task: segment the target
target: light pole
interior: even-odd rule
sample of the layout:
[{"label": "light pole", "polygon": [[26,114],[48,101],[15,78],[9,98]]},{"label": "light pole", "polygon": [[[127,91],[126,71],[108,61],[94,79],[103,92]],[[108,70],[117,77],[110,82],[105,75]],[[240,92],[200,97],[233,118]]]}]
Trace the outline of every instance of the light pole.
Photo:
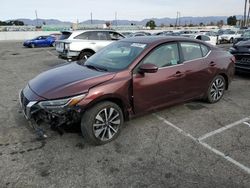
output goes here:
[{"label": "light pole", "polygon": [[244,13],[243,26],[244,28],[246,25],[246,14],[247,4],[247,0],[245,0]]},{"label": "light pole", "polygon": [[38,19],[37,10],[35,10],[36,20],[36,25],[38,28]]},{"label": "light pole", "polygon": [[249,0],[248,5],[248,12],[246,24],[247,28],[249,26],[249,22],[250,10],[250,0]]}]

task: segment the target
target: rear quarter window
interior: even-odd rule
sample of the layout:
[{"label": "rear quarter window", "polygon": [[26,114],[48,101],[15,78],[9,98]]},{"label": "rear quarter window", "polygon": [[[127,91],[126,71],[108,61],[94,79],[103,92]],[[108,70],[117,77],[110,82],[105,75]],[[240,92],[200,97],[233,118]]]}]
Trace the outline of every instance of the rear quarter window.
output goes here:
[{"label": "rear quarter window", "polygon": [[209,53],[210,49],[210,48],[206,46],[201,44],[200,46],[201,48],[203,58],[204,57]]}]

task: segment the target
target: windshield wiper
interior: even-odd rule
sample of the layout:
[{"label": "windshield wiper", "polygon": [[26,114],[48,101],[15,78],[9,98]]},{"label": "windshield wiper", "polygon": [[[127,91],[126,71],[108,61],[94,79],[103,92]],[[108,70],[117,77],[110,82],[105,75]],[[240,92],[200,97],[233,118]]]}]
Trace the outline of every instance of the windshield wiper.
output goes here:
[{"label": "windshield wiper", "polygon": [[109,71],[107,69],[102,67],[98,67],[91,65],[87,64],[89,65],[84,65],[87,67],[91,69],[93,69],[99,71],[106,71],[104,72]]}]

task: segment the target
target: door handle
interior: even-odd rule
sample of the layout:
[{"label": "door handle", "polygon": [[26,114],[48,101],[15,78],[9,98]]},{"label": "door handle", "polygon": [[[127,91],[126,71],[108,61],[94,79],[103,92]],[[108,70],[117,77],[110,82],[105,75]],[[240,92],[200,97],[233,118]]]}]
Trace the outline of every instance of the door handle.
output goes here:
[{"label": "door handle", "polygon": [[184,73],[183,73],[179,71],[178,70],[174,76],[175,77],[180,77],[184,76]]},{"label": "door handle", "polygon": [[217,64],[213,62],[212,62],[211,61],[209,65],[212,67],[213,67]]}]

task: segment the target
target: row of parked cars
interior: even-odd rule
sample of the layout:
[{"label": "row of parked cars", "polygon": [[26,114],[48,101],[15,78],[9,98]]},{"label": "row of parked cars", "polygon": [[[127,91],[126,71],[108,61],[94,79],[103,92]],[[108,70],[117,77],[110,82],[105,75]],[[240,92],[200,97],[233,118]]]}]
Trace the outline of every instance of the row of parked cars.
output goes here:
[{"label": "row of parked cars", "polygon": [[55,46],[58,53],[59,58],[65,59],[70,61],[86,59],[104,47],[115,41],[125,38],[135,37],[150,36],[170,36],[174,37],[179,36],[187,37],[193,39],[197,39],[213,45],[224,42],[232,42],[233,44],[229,51],[235,56],[236,60],[236,72],[250,72],[250,43],[249,45],[250,37],[250,30],[240,30],[236,31],[230,30],[219,30],[218,32],[208,31],[163,31],[152,34],[145,32],[137,32],[133,33],[127,32],[119,32],[111,30],[86,30],[84,31],[62,31],[60,35],[56,33],[48,36],[40,36],[36,38],[31,40],[25,41],[23,45],[28,47],[32,47]]},{"label": "row of parked cars", "polygon": [[[56,129],[64,125],[70,126],[78,122],[85,140],[95,145],[105,144],[115,139],[120,133],[123,123],[133,117],[182,102],[197,99],[204,99],[210,103],[217,103],[222,97],[229,86],[234,74],[235,59],[232,54],[206,42],[188,37],[175,36],[171,37],[160,36],[152,37],[147,36],[137,37],[126,37],[122,34],[111,30],[93,30],[89,31],[74,31],[62,32],[61,38],[55,41],[56,48],[61,58],[81,59],[81,61],[69,62],[42,73],[30,81],[19,94],[20,102],[25,117],[37,124],[41,122],[46,122]],[[39,133],[44,135],[39,127]]]}]

